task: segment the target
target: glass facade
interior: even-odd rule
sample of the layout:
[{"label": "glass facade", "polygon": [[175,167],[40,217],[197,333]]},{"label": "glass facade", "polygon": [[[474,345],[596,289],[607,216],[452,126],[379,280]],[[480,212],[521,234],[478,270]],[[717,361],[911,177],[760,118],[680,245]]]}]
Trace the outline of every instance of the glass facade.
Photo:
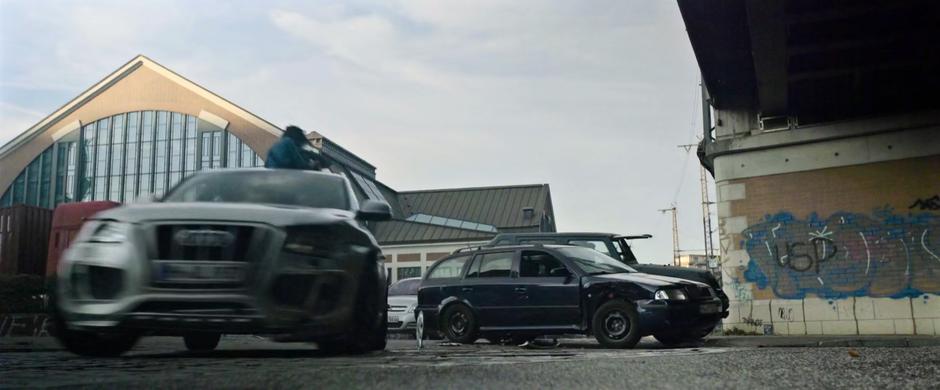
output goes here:
[{"label": "glass facade", "polygon": [[397,280],[401,280],[406,278],[421,277],[421,267],[402,267],[397,269]]},{"label": "glass facade", "polygon": [[496,233],[497,231],[496,227],[492,225],[462,220],[431,215],[421,213],[417,213],[406,218],[406,221],[430,224],[435,225],[470,230],[474,230],[483,232]]},{"label": "glass facade", "polygon": [[152,193],[160,195],[190,174],[203,169],[264,166],[261,158],[236,136],[218,128],[200,129],[198,119],[192,115],[163,111],[141,111],[124,113],[100,119],[83,126],[73,134],[67,135],[40,154],[21,172],[0,199],[0,206],[6,207],[18,202],[51,209],[61,203],[95,200],[109,200],[119,202],[130,202],[143,194]]}]

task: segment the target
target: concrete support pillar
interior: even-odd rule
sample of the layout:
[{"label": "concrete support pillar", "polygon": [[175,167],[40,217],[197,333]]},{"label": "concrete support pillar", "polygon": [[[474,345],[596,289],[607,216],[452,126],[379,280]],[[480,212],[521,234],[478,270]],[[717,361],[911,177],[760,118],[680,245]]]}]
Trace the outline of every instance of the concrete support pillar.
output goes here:
[{"label": "concrete support pillar", "polygon": [[769,334],[915,334],[940,335],[940,134],[940,120],[920,126],[910,126],[909,117],[892,121],[881,119],[764,134],[756,133],[731,139],[718,154],[713,151],[718,200],[718,219],[725,291],[732,300],[731,313],[724,326],[726,331],[733,329]]}]

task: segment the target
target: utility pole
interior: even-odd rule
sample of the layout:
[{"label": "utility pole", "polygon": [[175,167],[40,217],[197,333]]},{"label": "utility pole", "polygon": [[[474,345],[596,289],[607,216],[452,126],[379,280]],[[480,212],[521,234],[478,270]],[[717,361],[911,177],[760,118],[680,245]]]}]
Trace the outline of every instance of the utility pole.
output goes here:
[{"label": "utility pole", "polygon": [[665,214],[667,212],[671,212],[672,216],[672,224],[673,246],[673,266],[679,266],[679,260],[680,255],[679,242],[678,228],[677,221],[677,209],[674,203],[671,208],[667,209],[663,209],[657,210]]}]

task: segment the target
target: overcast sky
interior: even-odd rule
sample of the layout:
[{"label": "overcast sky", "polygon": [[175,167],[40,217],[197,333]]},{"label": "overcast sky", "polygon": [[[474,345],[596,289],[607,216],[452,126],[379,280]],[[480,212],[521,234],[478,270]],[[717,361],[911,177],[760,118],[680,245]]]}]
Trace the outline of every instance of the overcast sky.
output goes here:
[{"label": "overcast sky", "polygon": [[697,66],[678,9],[674,1],[449,1],[427,0],[322,2],[254,1],[107,1],[56,2],[0,0],[0,143],[5,143],[135,56],[141,53],[281,127],[291,124],[318,131],[378,167],[378,179],[398,190],[539,183],[550,183],[559,230],[654,234],[654,239],[636,244],[637,256],[650,262],[671,263],[671,219],[656,210],[678,203],[682,249],[704,248],[697,159],[676,145],[694,143],[701,127]]}]

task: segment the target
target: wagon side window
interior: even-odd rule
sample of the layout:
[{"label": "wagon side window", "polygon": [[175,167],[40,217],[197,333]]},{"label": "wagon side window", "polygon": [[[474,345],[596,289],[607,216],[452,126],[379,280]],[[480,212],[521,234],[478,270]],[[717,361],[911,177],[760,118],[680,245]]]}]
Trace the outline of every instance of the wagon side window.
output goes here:
[{"label": "wagon side window", "polygon": [[428,275],[428,279],[459,278],[469,257],[470,256],[459,256],[443,260],[432,269]]}]

